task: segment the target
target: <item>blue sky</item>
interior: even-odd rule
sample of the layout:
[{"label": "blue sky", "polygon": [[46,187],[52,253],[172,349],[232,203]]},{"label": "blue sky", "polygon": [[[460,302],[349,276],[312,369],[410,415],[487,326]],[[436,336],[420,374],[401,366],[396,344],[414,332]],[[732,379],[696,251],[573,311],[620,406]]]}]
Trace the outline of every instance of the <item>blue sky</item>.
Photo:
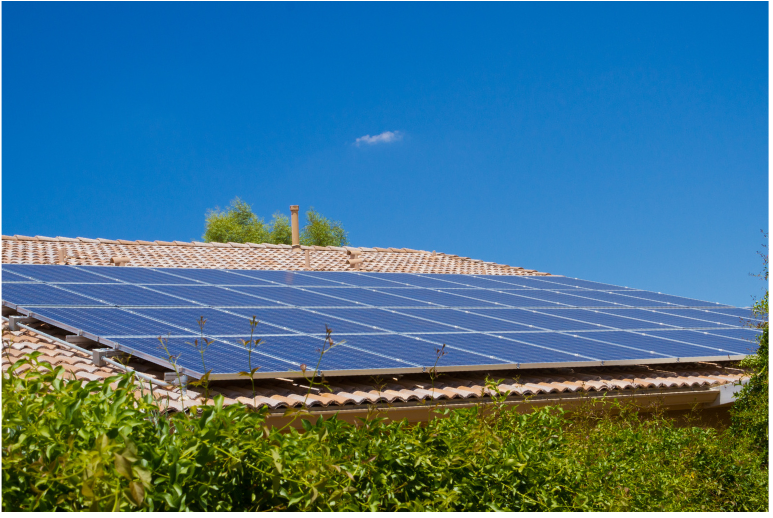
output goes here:
[{"label": "blue sky", "polygon": [[768,220],[767,3],[484,4],[22,3],[2,4],[2,233],[9,234],[160,240],[200,240],[206,211],[241,196],[265,219],[295,203],[344,222],[353,245],[399,247],[441,251],[582,278],[745,306],[762,290],[762,282],[750,276],[762,267],[757,255]]}]

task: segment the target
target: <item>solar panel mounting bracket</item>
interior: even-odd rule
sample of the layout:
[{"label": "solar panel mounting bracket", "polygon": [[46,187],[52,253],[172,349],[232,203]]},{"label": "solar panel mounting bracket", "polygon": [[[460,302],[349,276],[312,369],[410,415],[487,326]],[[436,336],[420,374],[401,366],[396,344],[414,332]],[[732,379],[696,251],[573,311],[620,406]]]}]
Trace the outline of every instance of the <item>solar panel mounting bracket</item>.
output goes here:
[{"label": "solar panel mounting bracket", "polygon": [[32,323],[38,320],[32,317],[22,316],[9,316],[9,331],[20,331],[18,324],[23,324]]},{"label": "solar panel mounting bracket", "polygon": [[[105,366],[104,358],[114,356],[119,354],[122,352],[117,350],[108,348],[101,348],[92,350],[92,359],[94,364],[99,367]],[[69,336],[66,338],[70,338]]]}]

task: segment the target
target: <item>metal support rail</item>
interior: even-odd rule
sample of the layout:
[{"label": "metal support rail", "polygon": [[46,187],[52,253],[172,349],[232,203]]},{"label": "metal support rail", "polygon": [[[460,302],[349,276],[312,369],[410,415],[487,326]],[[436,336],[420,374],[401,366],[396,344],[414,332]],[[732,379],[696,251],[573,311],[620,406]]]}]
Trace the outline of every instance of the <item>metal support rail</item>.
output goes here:
[{"label": "metal support rail", "polygon": [[[109,358],[102,358],[102,361],[122,370],[128,372],[133,372],[136,377],[165,388],[175,388],[174,386],[166,382],[158,380],[152,377],[139,372],[134,369]],[[93,351],[82,348],[38,330],[24,324],[18,323],[17,325],[22,328],[32,331],[37,334],[41,335],[47,339],[59,344],[88,355],[93,358]],[[2,319],[6,322],[9,322],[9,318],[2,315]]]}]

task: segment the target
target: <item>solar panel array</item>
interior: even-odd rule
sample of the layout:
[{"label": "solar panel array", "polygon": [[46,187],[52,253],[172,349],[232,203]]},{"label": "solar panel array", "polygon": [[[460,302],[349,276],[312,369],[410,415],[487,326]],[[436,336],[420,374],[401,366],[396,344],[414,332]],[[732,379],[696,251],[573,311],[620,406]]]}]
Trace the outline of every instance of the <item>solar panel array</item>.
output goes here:
[{"label": "solar panel array", "polygon": [[[259,366],[257,377],[300,376],[302,364],[313,368],[319,359],[327,325],[337,345],[324,355],[319,368],[327,375],[343,375],[421,372],[432,368],[449,371],[660,363],[738,359],[754,352],[756,332],[743,323],[752,317],[751,310],[658,293],[559,276],[537,277],[396,273],[234,270],[2,264],[3,305],[40,320],[167,367],[172,363],[195,378],[210,370],[212,379],[240,378],[240,373]],[[263,340],[250,352],[250,322],[253,316],[260,322],[253,337]],[[202,336],[213,342],[202,357],[192,344]],[[165,351],[158,337],[164,336]]]}]

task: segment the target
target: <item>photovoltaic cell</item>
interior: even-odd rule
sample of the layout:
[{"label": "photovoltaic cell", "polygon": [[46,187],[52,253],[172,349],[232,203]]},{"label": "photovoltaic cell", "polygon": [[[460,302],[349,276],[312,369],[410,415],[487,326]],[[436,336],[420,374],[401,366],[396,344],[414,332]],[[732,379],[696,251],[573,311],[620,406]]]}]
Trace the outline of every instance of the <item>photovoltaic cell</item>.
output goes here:
[{"label": "photovoltaic cell", "polygon": [[703,322],[709,322],[709,325],[725,325],[739,327],[743,326],[742,320],[738,317],[725,315],[712,311],[697,309],[658,309],[657,312],[662,313],[680,316],[686,318],[694,319]]},{"label": "photovoltaic cell", "polygon": [[496,306],[493,303],[463,296],[465,291],[473,291],[471,290],[463,290],[452,293],[438,291],[431,289],[409,288],[399,288],[395,289],[385,288],[380,288],[378,291],[392,295],[406,297],[433,305],[451,307],[490,306]]},{"label": "photovoltaic cell", "polygon": [[677,338],[671,335],[672,331],[660,331],[641,333],[622,331],[607,331],[595,333],[576,333],[576,335],[593,341],[617,344],[653,352],[669,358],[686,358],[691,357],[696,358],[721,356],[728,353],[715,348],[705,347],[698,347],[692,344],[663,339],[670,337]]},{"label": "photovoltaic cell", "polygon": [[338,337],[346,340],[347,345],[355,348],[389,356],[414,365],[430,368],[437,362],[437,367],[471,365],[492,365],[507,363],[499,359],[493,358],[487,355],[474,354],[457,349],[446,348],[445,354],[439,357],[439,345],[396,334],[387,334],[385,335],[343,335]]},{"label": "photovoltaic cell", "polygon": [[[207,371],[225,374],[233,374],[238,378],[238,373],[249,364],[248,351],[220,339],[216,339],[214,344],[205,350],[203,363],[200,353],[190,343],[198,337],[193,336],[186,338],[172,338],[164,341],[171,356],[179,367],[202,374]],[[115,340],[120,345],[133,350],[147,358],[159,358],[164,362],[169,363],[167,352],[161,347],[161,343],[156,338],[123,338]],[[277,372],[298,371],[293,362],[274,359],[257,351],[252,354],[251,362],[253,366],[259,366],[262,372]]]},{"label": "photovoltaic cell", "polygon": [[315,276],[311,276],[296,272],[290,271],[247,270],[228,270],[229,272],[244,276],[252,277],[270,283],[276,283],[280,285],[311,287],[325,287],[346,286],[343,283],[322,279]]},{"label": "photovoltaic cell", "polygon": [[480,315],[465,310],[449,309],[418,309],[408,308],[400,311],[403,313],[416,317],[446,324],[456,330],[460,330],[488,332],[527,331],[536,329],[526,325]]},{"label": "photovoltaic cell", "polygon": [[369,272],[364,276],[382,279],[384,275],[389,275],[385,280],[396,282],[405,283],[406,287],[415,286],[413,287],[432,288],[453,288],[460,287],[458,284],[438,279],[436,279],[420,275],[399,273],[389,274],[378,274]]},{"label": "photovoltaic cell", "polygon": [[748,343],[748,345],[741,341],[726,337],[712,334],[708,331],[688,330],[669,330],[667,331],[647,331],[646,334],[652,336],[689,343],[697,346],[714,348],[724,354],[750,354],[750,351],[756,350],[756,344]]},{"label": "photovoltaic cell", "polygon": [[613,291],[628,290],[632,288],[629,288],[592,281],[589,281],[566,277],[557,277],[553,277],[540,279],[541,282],[546,283],[557,288],[580,288],[603,291]]},{"label": "photovoltaic cell", "polygon": [[[279,286],[273,287],[245,287],[239,288],[239,291],[267,300],[271,300],[282,304],[300,307],[323,307],[356,305],[343,298],[316,293],[321,290],[326,288],[303,289]],[[327,295],[348,291],[344,288],[330,288]]]},{"label": "photovoltaic cell", "polygon": [[[221,310],[205,307],[199,308],[167,308],[137,309],[133,311],[146,316],[171,323],[176,326],[187,329],[190,333],[202,333],[202,329],[199,323],[200,319],[204,317],[203,334],[213,336],[232,335],[248,335],[251,329],[250,322],[253,313],[239,315],[230,310]],[[256,328],[255,333],[256,339],[265,334],[284,334],[293,332],[274,326],[262,321]],[[241,308],[233,308],[237,310]]]},{"label": "photovoltaic cell", "polygon": [[[504,283],[498,280],[464,275],[444,274],[427,274],[426,277],[441,280],[446,280],[458,284],[458,287],[472,287],[488,289],[504,289],[510,286],[521,284],[523,286],[529,287],[522,282],[524,281],[514,280],[509,283]],[[499,276],[491,276],[495,277]]]},{"label": "photovoltaic cell", "polygon": [[604,313],[634,319],[629,325],[622,325],[616,327],[631,328],[634,322],[641,321],[640,328],[652,328],[651,322],[675,327],[692,328],[712,327],[720,324],[706,320],[687,318],[657,310],[639,309],[620,309],[606,308],[598,311]]},{"label": "photovoltaic cell", "polygon": [[16,305],[21,305],[25,306],[32,305],[95,305],[97,306],[103,304],[97,300],[91,299],[51,285],[38,283],[21,284],[7,283],[3,283],[2,299]]},{"label": "photovoltaic cell", "polygon": [[561,313],[552,314],[546,313],[541,310],[507,309],[498,309],[484,312],[480,310],[471,310],[471,312],[485,316],[494,317],[529,326],[543,330],[560,331],[579,330],[591,330],[604,329],[601,325],[574,320],[568,317],[560,317]]},{"label": "photovoltaic cell", "polygon": [[32,265],[10,264],[3,264],[3,271],[7,271],[32,278],[39,281],[51,283],[112,283],[116,282],[69,266],[61,265]]},{"label": "photovoltaic cell", "polygon": [[590,340],[582,337],[594,337],[605,333],[598,333],[583,335],[574,335],[559,333],[531,333],[527,335],[507,336],[512,339],[529,344],[547,347],[579,355],[584,358],[596,360],[631,360],[663,358],[665,355],[649,350],[641,350],[617,344]]},{"label": "photovoltaic cell", "polygon": [[[481,307],[492,306],[486,302],[492,303],[496,306],[525,307],[559,307],[557,303],[527,297],[523,297],[511,291],[507,292],[479,289],[470,289],[464,291],[464,296],[471,299],[476,299],[470,301],[466,307]],[[442,290],[448,293],[456,293],[459,291]]]},{"label": "photovoltaic cell", "polygon": [[562,308],[554,310],[550,309],[540,310],[544,313],[575,320],[612,328],[635,329],[640,329],[667,328],[668,326],[650,321],[646,321],[627,318],[614,314],[610,314],[605,310],[601,311],[585,309]]},{"label": "photovoltaic cell", "polygon": [[584,358],[565,352],[506,339],[495,336],[477,333],[473,334],[454,334],[421,335],[421,338],[435,343],[491,355],[501,358],[508,364],[529,363],[550,363],[573,362],[591,360],[591,358]]},{"label": "photovoltaic cell", "polygon": [[238,275],[227,270],[203,269],[173,268],[158,268],[157,271],[174,275],[187,279],[215,285],[271,285],[271,283],[250,276]]},{"label": "photovoltaic cell", "polygon": [[697,307],[705,306],[706,307],[715,307],[720,308],[724,306],[717,303],[682,297],[675,296],[652,292],[639,290],[633,290],[625,292],[625,296],[634,297],[659,303],[664,306],[674,306]]},{"label": "photovoltaic cell", "polygon": [[408,307],[431,306],[426,302],[418,301],[368,289],[358,288],[313,288],[315,293],[337,297],[344,300],[334,304],[340,306],[346,306],[367,305],[385,307]]},{"label": "photovoltaic cell", "polygon": [[2,275],[2,283],[11,282],[37,282],[32,279],[14,273],[3,268]]},{"label": "photovoltaic cell", "polygon": [[365,276],[352,272],[327,272],[312,271],[308,272],[304,272],[303,275],[319,279],[338,282],[351,286],[376,288],[377,287],[400,287],[405,285],[399,282],[393,282],[382,278],[376,275]]},{"label": "photovoltaic cell", "polygon": [[231,289],[223,287],[202,285],[203,286],[197,286],[168,285],[170,286],[154,286],[153,289],[160,291],[179,298],[175,305],[197,305],[192,303],[185,303],[182,299],[203,305],[220,307],[251,306],[280,306],[281,304],[270,300],[258,298],[244,292],[248,287],[243,287]]},{"label": "photovoltaic cell", "polygon": [[53,321],[66,324],[70,326],[93,335],[103,337],[128,336],[166,335],[168,333],[175,335],[189,334],[190,332],[182,328],[148,319],[121,309],[108,307],[100,308],[55,308],[46,307],[33,309],[35,316],[45,321]]},{"label": "photovoltaic cell", "polygon": [[367,326],[375,326],[387,331],[392,331],[400,333],[414,333],[431,332],[454,331],[452,327],[438,323],[430,322],[402,314],[411,312],[411,309],[402,309],[396,311],[374,308],[330,308],[318,311],[324,314],[343,319],[347,319],[361,323]]},{"label": "photovoltaic cell", "polygon": [[92,274],[101,275],[99,282],[111,282],[104,279],[108,278],[131,284],[147,285],[154,284],[200,284],[196,281],[178,277],[146,268],[136,267],[119,267],[97,266],[79,266],[80,269]]},{"label": "photovoltaic cell", "polygon": [[270,328],[264,328],[263,324],[303,333],[316,334],[325,333],[326,324],[336,335],[340,333],[366,333],[379,332],[370,326],[352,322],[329,316],[329,310],[322,309],[318,312],[294,308],[234,308],[229,311],[251,317],[255,316],[261,323],[256,330],[257,333],[270,333]]},{"label": "photovoltaic cell", "polygon": [[759,330],[748,328],[729,328],[727,329],[713,329],[704,331],[708,334],[722,336],[739,340],[754,342],[760,337],[761,333]]},{"label": "photovoltaic cell", "polygon": [[[128,284],[80,284],[78,285],[68,285],[68,289],[76,292],[93,299],[99,300],[107,304],[122,306],[159,306],[182,305],[195,305],[193,303],[166,295],[150,289]],[[166,285],[160,287],[166,289]]]},{"label": "photovoltaic cell", "polygon": [[[322,356],[320,367],[323,373],[327,371],[352,370],[399,369],[416,366],[390,356],[383,351],[372,351],[356,347],[346,335],[338,336],[336,344],[344,340],[343,344],[336,345]],[[320,357],[320,349],[323,345],[323,338],[319,336],[274,336],[267,338],[258,345],[258,349],[263,353],[278,357],[286,357],[288,353],[292,354],[293,370],[301,370],[299,365],[306,365],[307,369],[313,370]]]}]

